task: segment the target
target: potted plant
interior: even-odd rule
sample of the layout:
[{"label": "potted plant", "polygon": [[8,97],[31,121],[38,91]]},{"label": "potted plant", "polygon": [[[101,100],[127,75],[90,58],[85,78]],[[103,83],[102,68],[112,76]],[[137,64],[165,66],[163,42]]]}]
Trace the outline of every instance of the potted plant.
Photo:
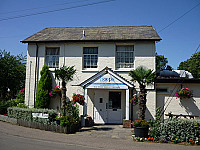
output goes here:
[{"label": "potted plant", "polygon": [[50,97],[53,97],[57,95],[61,96],[61,88],[60,90],[59,86],[57,86],[49,92]]},{"label": "potted plant", "polygon": [[148,136],[149,126],[147,121],[143,120],[136,120],[132,122],[133,128],[134,126],[135,137],[142,137],[147,138]]},{"label": "potted plant", "polygon": [[79,103],[80,105],[84,105],[84,95],[73,93],[72,100],[73,98],[73,103],[76,104],[74,103]]},{"label": "potted plant", "polygon": [[187,88],[183,88],[179,90],[176,94],[177,98],[180,98],[181,101],[183,98],[189,98],[193,97],[193,95],[192,91]]}]

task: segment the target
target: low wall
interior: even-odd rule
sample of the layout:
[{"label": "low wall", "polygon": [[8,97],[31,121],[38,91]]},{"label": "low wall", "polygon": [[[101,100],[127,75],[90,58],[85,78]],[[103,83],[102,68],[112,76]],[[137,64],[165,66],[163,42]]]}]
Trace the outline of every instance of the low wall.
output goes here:
[{"label": "low wall", "polygon": [[19,119],[11,118],[10,118],[7,116],[0,115],[0,121],[8,122],[14,124],[21,126],[37,129],[48,131],[53,131],[59,133],[64,133],[68,134],[70,133],[74,133],[78,131],[79,131],[80,127],[80,125],[79,124],[71,126],[72,127],[64,127],[57,125],[52,125],[44,124],[37,122],[32,122]]},{"label": "low wall", "polygon": [[0,115],[0,121],[8,122],[9,123],[18,125],[17,124],[17,119],[13,118],[9,118],[8,116]]}]

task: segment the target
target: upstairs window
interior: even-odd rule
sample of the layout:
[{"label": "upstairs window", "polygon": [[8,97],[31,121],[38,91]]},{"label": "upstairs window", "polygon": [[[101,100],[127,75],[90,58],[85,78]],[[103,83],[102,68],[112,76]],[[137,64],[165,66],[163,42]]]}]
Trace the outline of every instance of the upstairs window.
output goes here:
[{"label": "upstairs window", "polygon": [[116,49],[116,68],[133,68],[134,66],[134,46],[132,45],[130,46],[117,46]]},{"label": "upstairs window", "polygon": [[83,50],[83,67],[86,68],[97,68],[98,56],[98,48],[96,47],[84,47]]},{"label": "upstairs window", "polygon": [[49,67],[50,68],[54,68],[59,67],[59,58],[60,48],[56,47],[53,48],[53,47],[49,48],[46,48],[46,55],[45,59],[46,63]]}]

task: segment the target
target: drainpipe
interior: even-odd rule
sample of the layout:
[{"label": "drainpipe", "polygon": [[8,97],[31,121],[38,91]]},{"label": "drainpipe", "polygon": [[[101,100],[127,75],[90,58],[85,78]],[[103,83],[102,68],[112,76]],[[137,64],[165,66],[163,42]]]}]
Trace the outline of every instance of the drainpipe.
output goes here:
[{"label": "drainpipe", "polygon": [[37,43],[36,44],[36,59],[35,72],[35,81],[34,94],[34,109],[35,107],[35,102],[36,94],[37,90],[36,92],[37,88],[37,79],[38,65],[38,51],[39,47]]},{"label": "drainpipe", "polygon": [[31,70],[32,68],[31,67],[32,61],[30,61],[30,69],[29,82],[29,87],[28,100],[28,105],[29,107],[30,95],[30,89],[31,77]]}]

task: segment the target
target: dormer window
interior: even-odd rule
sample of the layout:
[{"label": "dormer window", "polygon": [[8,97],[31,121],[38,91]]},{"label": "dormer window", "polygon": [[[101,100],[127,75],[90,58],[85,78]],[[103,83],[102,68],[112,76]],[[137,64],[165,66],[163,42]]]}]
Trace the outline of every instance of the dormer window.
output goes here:
[{"label": "dormer window", "polygon": [[50,47],[46,48],[46,55],[45,60],[46,64],[50,67],[48,68],[55,68],[59,67],[59,58],[60,48],[58,47]]},{"label": "dormer window", "polygon": [[133,68],[134,66],[134,46],[132,45],[126,45],[124,46],[116,46],[116,67],[117,69],[122,68]]}]

